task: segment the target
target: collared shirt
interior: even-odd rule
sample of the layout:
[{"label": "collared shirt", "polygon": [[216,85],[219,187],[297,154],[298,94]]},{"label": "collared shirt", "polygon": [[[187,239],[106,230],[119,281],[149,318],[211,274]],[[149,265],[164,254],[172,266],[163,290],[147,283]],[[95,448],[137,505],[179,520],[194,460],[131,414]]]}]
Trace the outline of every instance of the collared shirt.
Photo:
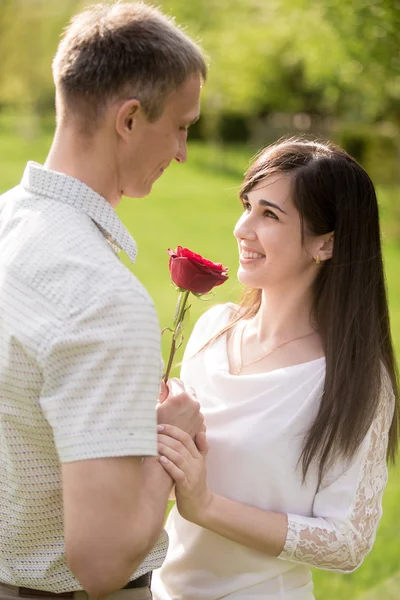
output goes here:
[{"label": "collared shirt", "polygon": [[[136,256],[136,244],[108,202],[81,181],[28,162],[21,184],[0,197],[0,581],[14,585],[57,592],[83,589],[67,566],[64,547],[61,480],[61,463],[103,457],[157,455],[156,415],[155,408],[162,364],[160,350],[160,330],[153,302],[143,286],[121,262],[115,252],[122,248],[133,263]],[[156,546],[131,579],[160,566],[166,553],[167,539],[164,531]]]}]

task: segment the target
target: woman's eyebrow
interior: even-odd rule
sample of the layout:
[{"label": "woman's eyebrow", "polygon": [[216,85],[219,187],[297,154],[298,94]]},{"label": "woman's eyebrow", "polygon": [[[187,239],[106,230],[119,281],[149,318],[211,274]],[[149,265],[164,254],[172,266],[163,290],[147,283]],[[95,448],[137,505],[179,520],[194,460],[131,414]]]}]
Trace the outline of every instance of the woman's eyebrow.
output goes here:
[{"label": "woman's eyebrow", "polygon": [[[278,210],[284,214],[287,215],[287,213],[280,207],[274,203],[264,199],[260,199],[257,203],[261,206],[266,206],[274,208]],[[248,201],[248,197],[247,194],[243,194],[242,199],[246,201]]]}]

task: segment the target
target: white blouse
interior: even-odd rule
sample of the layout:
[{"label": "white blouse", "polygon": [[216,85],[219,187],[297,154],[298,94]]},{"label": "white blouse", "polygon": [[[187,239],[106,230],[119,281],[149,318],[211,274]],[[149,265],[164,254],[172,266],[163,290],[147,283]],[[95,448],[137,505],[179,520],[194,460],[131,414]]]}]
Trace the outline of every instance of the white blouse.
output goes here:
[{"label": "white blouse", "polygon": [[183,519],[174,506],[169,516],[166,528],[170,538],[170,545],[164,565],[154,573],[152,588],[155,600],[215,600],[223,598],[246,600],[264,598],[272,600],[310,600],[314,598],[310,567],[346,572],[356,569],[372,547],[382,511],[382,496],[387,480],[386,455],[389,429],[393,412],[393,393],[386,375],[382,391],[380,409],[365,439],[351,462],[335,464],[325,475],[319,488],[316,469],[311,468],[304,485],[298,461],[306,432],[317,413],[324,385],[325,358],[265,373],[236,376],[230,375],[225,334],[199,354],[195,353],[229,322],[232,304],[214,306],[198,320],[186,349],[181,374],[182,380],[196,390],[205,418],[209,448],[207,459],[207,476],[209,488],[216,493],[236,501],[263,509],[288,514],[288,531],[284,549],[278,558],[271,557],[220,536]]}]

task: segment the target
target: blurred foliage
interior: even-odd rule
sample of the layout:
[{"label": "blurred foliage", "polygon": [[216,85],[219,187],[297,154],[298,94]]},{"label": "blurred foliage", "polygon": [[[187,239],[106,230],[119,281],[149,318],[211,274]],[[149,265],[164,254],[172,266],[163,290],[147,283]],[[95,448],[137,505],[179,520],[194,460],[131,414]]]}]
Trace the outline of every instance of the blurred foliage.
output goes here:
[{"label": "blurred foliage", "polygon": [[210,80],[205,89],[206,109],[222,112],[235,111],[250,115],[280,112],[356,117],[370,121],[385,118],[400,120],[400,2],[393,0],[324,0],[313,4],[306,0],[241,0],[199,0],[193,5],[177,0],[164,0],[163,5],[192,31],[198,34],[211,58]]},{"label": "blurred foliage", "polygon": [[[176,17],[178,23],[184,25],[191,36],[199,40],[209,58],[211,69],[203,100],[203,135],[217,140],[221,115],[263,116],[278,112],[334,116],[371,122],[384,119],[400,124],[400,0],[324,0],[314,3],[304,0],[198,0],[162,0],[157,3],[165,12]],[[0,0],[0,105],[14,105],[41,114],[53,108],[54,96],[51,75],[51,61],[57,46],[60,33],[72,14],[91,2],[77,0]]]},{"label": "blurred foliage", "polygon": [[51,70],[51,61],[58,44],[60,33],[79,5],[78,0],[64,0],[60,2],[53,2],[49,0],[0,0],[0,105],[15,105],[29,112],[43,113],[53,109],[54,103],[54,93]]}]

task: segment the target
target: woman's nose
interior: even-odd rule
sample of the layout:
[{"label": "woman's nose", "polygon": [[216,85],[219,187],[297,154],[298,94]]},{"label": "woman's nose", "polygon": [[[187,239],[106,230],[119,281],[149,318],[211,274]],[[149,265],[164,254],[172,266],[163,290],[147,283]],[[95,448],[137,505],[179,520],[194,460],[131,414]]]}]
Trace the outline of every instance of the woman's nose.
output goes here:
[{"label": "woman's nose", "polygon": [[233,232],[235,237],[239,240],[240,239],[244,239],[255,240],[257,236],[254,230],[248,217],[244,214],[239,220],[236,225]]}]

